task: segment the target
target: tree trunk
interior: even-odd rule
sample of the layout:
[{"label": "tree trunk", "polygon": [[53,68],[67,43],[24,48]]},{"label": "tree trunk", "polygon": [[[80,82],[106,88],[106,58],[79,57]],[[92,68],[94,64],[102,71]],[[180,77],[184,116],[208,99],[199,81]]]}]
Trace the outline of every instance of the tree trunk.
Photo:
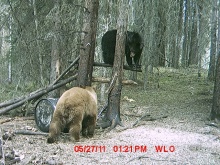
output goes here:
[{"label": "tree trunk", "polygon": [[201,46],[202,44],[202,38],[201,34],[202,24],[202,6],[198,5],[198,18],[197,22],[198,26],[198,77],[201,77],[202,61],[202,55],[200,51],[199,52],[199,48],[201,48],[200,44]]},{"label": "tree trunk", "polygon": [[[214,119],[218,119],[220,122],[220,46],[218,46],[218,56],[216,65],[215,76],[214,92],[213,95],[213,103],[211,112],[211,116],[210,114],[212,120]],[[220,26],[218,26],[218,41],[218,45],[220,45]],[[220,24],[220,10],[217,12],[219,12],[218,17],[219,15],[218,20],[218,25]],[[218,10],[220,6],[220,0],[219,0],[219,3]]]},{"label": "tree trunk", "polygon": [[36,5],[36,0],[33,0],[33,7],[34,11],[35,25],[36,35],[37,41],[36,39],[37,45],[36,50],[38,54],[39,64],[40,73],[39,71],[40,76],[39,74],[41,85],[44,85],[43,70],[43,60],[42,51],[40,46],[40,42],[38,38],[40,38],[38,26],[39,22],[38,24],[39,20],[38,22],[38,15]]},{"label": "tree trunk", "polygon": [[197,65],[198,63],[198,34],[197,19],[197,14],[198,16],[197,9],[197,4],[194,4],[193,8],[191,9],[193,10],[192,13],[192,24],[191,37],[191,41],[189,53],[189,59],[188,64],[191,65]]},{"label": "tree trunk", "polygon": [[220,52],[219,50],[218,57],[216,67],[216,73],[215,71],[216,75],[215,80],[214,90],[213,99],[213,103],[211,113],[211,118],[212,120],[216,118],[219,120],[220,120]]},{"label": "tree trunk", "polygon": [[[56,12],[53,18],[54,18],[54,27],[53,31],[54,35],[52,41],[51,59],[51,64],[50,79],[50,83],[54,82],[59,76],[61,72],[61,33],[61,27],[60,10],[61,7],[60,2],[61,4],[60,0],[56,0],[55,3],[54,7],[56,11]],[[59,97],[60,95],[59,90],[55,90],[50,93],[50,97]]]},{"label": "tree trunk", "polygon": [[[165,39],[166,23],[167,23],[166,20],[164,10],[163,8],[158,7],[158,14],[160,21],[159,20],[158,31],[159,42],[158,45],[158,64],[157,66],[165,67],[166,56],[165,53],[165,44],[166,46]],[[163,4],[160,4],[163,1],[160,1],[159,5],[159,6]]]},{"label": "tree trunk", "polygon": [[187,66],[188,56],[187,40],[188,38],[188,22],[189,8],[188,10],[189,6],[189,0],[184,0],[185,2],[184,1],[185,5],[184,8],[185,8],[184,23],[184,32],[183,43],[183,47],[181,63],[182,67],[186,67]]},{"label": "tree trunk", "polygon": [[145,13],[146,11],[145,16],[149,19],[144,19],[144,27],[146,27],[145,32],[145,36],[143,37],[144,43],[148,43],[149,44],[145,44],[142,55],[143,55],[143,61],[142,65],[144,69],[144,89],[145,91],[148,87],[148,85],[149,73],[153,73],[153,67],[158,65],[158,60],[156,59],[158,55],[157,54],[159,53],[156,53],[157,49],[157,37],[156,29],[158,26],[157,22],[155,18],[156,13],[158,4],[157,6],[158,1],[148,1],[148,4],[145,5],[146,8]]},{"label": "tree trunk", "polygon": [[180,45],[182,36],[182,32],[183,16],[183,0],[180,0],[179,3],[179,7],[178,16],[179,14],[178,21],[178,34],[176,38],[175,52],[174,57],[172,61],[172,62],[171,66],[177,69],[178,67],[179,69],[179,62],[181,50],[181,46]]},{"label": "tree trunk", "polygon": [[214,76],[215,72],[215,68],[216,56],[216,44],[217,38],[216,34],[217,22],[217,0],[213,0],[212,8],[211,25],[211,38],[210,55],[210,59],[208,75],[208,79],[210,80],[214,80],[215,74]]},{"label": "tree trunk", "polygon": [[13,46],[12,39],[12,34],[13,36],[12,29],[12,16],[8,17],[10,18],[9,21],[9,46],[8,61],[8,83],[11,84],[12,82],[12,44]]},{"label": "tree trunk", "polygon": [[123,67],[125,52],[125,40],[127,28],[127,14],[125,14],[126,6],[124,1],[122,0],[123,1],[119,1],[119,17],[117,21],[117,33],[116,40],[115,55],[112,73],[111,83],[110,84],[108,96],[108,107],[106,115],[105,118],[111,122],[111,129],[118,125],[118,124],[121,125],[120,112],[120,104],[122,85]]},{"label": "tree trunk", "polygon": [[83,26],[83,30],[82,42],[83,40],[82,46],[80,50],[80,56],[78,72],[78,79],[77,77],[78,85],[81,86],[91,86],[94,57],[95,50],[96,36],[97,21],[98,13],[99,1],[97,0],[88,0],[86,1],[85,2],[85,6],[86,10],[84,13],[84,18],[85,22]]}]

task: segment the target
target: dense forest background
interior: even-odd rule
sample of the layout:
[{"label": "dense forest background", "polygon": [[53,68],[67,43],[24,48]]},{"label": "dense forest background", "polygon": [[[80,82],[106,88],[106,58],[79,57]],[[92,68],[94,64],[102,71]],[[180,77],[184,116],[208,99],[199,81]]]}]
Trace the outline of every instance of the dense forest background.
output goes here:
[{"label": "dense forest background", "polygon": [[[1,102],[48,85],[56,79],[57,75],[61,74],[63,70],[67,68],[71,62],[79,56],[81,40],[83,33],[82,29],[84,22],[83,16],[87,11],[82,0],[77,0],[73,1],[69,0],[23,0],[17,1],[5,0],[1,0],[0,11],[0,77],[1,93],[0,100]],[[144,90],[148,88],[148,75],[153,73],[153,68],[166,67],[178,69],[182,68],[186,69],[191,68],[197,69],[198,77],[206,76],[209,81],[217,80],[220,72],[218,68],[220,61],[217,64],[217,57],[220,47],[218,43],[220,43],[219,25],[220,19],[220,0],[159,0],[155,1],[151,0],[128,0],[124,11],[128,16],[127,30],[138,32],[143,37],[144,43],[144,47],[141,60],[142,68],[141,78],[143,81]],[[95,62],[102,62],[101,38],[106,31],[117,28],[118,6],[118,0],[99,1],[98,21],[97,28]],[[102,77],[106,72],[105,68],[96,68],[93,74]],[[202,70],[208,70],[208,74],[204,75]],[[131,78],[132,73],[130,70],[127,74]]]}]

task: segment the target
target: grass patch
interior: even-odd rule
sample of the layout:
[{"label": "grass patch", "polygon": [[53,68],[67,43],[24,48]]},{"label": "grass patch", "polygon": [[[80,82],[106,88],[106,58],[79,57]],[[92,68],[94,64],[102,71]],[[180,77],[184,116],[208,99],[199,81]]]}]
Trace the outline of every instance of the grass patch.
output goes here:
[{"label": "grass patch", "polygon": [[[122,92],[122,97],[127,96],[135,100],[137,105],[144,106],[148,105],[155,106],[170,105],[174,106],[178,106],[182,103],[193,101],[201,99],[205,99],[210,100],[212,97],[213,86],[213,82],[207,81],[206,76],[206,72],[203,72],[201,78],[198,78],[196,70],[192,69],[185,70],[181,69],[180,70],[172,69],[167,69],[161,68],[159,74],[155,73],[149,77],[149,83],[148,81],[149,86],[147,90],[143,90],[143,86],[124,86]],[[154,88],[159,84],[159,88]]]}]

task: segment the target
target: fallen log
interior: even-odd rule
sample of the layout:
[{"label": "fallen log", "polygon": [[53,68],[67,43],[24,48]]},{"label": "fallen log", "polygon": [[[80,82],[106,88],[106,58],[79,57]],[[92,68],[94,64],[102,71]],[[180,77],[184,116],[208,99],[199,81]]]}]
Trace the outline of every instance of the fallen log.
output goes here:
[{"label": "fallen log", "polygon": [[[14,99],[10,100],[0,103],[0,108],[6,107],[10,105],[14,104],[26,98],[24,97],[26,96],[21,96],[21,97]],[[37,92],[37,91],[41,91],[43,88],[39,89],[38,90],[31,93],[28,95],[31,95]]]},{"label": "fallen log", "polygon": [[12,104],[14,104],[23,99],[24,99],[24,97],[20,97],[22,98],[19,98],[7,101],[0,103],[0,108],[6,107]]},{"label": "fallen log", "polygon": [[13,120],[15,119],[12,118],[7,118],[9,119],[0,120],[0,124],[1,124],[12,121]]},{"label": "fallen log", "polygon": [[[69,65],[70,66],[63,71],[63,73],[50,85],[55,85],[58,81],[66,75],[75,64],[77,64],[78,61],[80,57],[79,56]],[[26,97],[27,96],[23,96],[21,97],[7,101],[0,103],[0,108],[6,107],[10,105],[14,104],[21,101],[22,99],[23,101]],[[29,95],[33,95],[33,94],[37,93],[37,91],[33,91],[35,92],[29,94]],[[42,91],[44,89],[42,88],[40,89],[38,89],[38,91]]]},{"label": "fallen log", "polygon": [[[110,82],[110,78],[100,77],[93,77],[92,80],[93,82],[97,82],[108,83]],[[127,85],[138,85],[138,83],[132,80],[122,80],[122,84]]]},{"label": "fallen log", "polygon": [[16,134],[27,135],[39,135],[48,136],[48,133],[40,132],[36,132],[25,130],[17,130],[12,133]]},{"label": "fallen log", "polygon": [[[127,65],[125,65],[124,64],[123,69],[128,70],[140,72],[142,72],[141,68],[133,68]],[[113,67],[113,65],[101,63],[95,62],[94,61],[93,66],[107,67]]]},{"label": "fallen log", "polygon": [[1,115],[13,109],[18,107],[31,100],[36,99],[46,94],[51,91],[60,87],[74,80],[76,80],[77,75],[74,75],[74,76],[60,82],[56,84],[55,85],[51,84],[48,86],[40,90],[35,91],[28,95],[21,98],[25,98],[21,100],[12,105],[8,106],[7,107],[0,110],[0,115]]}]

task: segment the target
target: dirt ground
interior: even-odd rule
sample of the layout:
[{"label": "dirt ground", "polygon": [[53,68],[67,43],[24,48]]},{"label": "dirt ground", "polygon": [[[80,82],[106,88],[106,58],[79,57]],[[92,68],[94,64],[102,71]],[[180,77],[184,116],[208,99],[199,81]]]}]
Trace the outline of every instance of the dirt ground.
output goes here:
[{"label": "dirt ground", "polygon": [[[121,103],[121,117],[124,127],[118,126],[110,132],[100,129],[96,129],[94,137],[90,139],[85,138],[81,138],[81,141],[76,143],[69,141],[68,135],[62,135],[57,143],[53,144],[46,144],[46,136],[38,135],[14,135],[11,140],[4,140],[3,150],[6,157],[5,164],[13,164],[15,159],[10,159],[10,155],[16,155],[18,160],[16,163],[21,165],[28,164],[63,164],[67,165],[74,164],[82,164],[95,165],[100,164],[104,165],[117,164],[137,165],[154,164],[176,164],[215,165],[220,164],[220,128],[209,126],[210,122],[208,119],[210,113],[211,105],[210,97],[201,94],[201,97],[196,94],[196,89],[192,92],[186,92],[184,98],[181,102],[177,102],[154,104],[157,100],[156,96],[152,102],[139,104],[138,97],[129,95],[128,98],[135,100],[131,102],[127,99],[123,99]],[[1,124],[1,130],[11,131],[25,129],[37,131],[35,121],[31,118],[16,117],[12,120]],[[147,92],[153,96],[152,92],[156,92],[159,97],[165,89],[161,88]],[[176,95],[174,93],[179,91],[170,92],[165,99],[175,99]],[[0,116],[2,122],[10,117],[5,116]],[[138,88],[140,97],[145,94]],[[189,90],[192,91],[191,87],[196,88],[192,85]],[[123,95],[126,95],[127,88]],[[133,90],[138,90],[134,86]]]}]

